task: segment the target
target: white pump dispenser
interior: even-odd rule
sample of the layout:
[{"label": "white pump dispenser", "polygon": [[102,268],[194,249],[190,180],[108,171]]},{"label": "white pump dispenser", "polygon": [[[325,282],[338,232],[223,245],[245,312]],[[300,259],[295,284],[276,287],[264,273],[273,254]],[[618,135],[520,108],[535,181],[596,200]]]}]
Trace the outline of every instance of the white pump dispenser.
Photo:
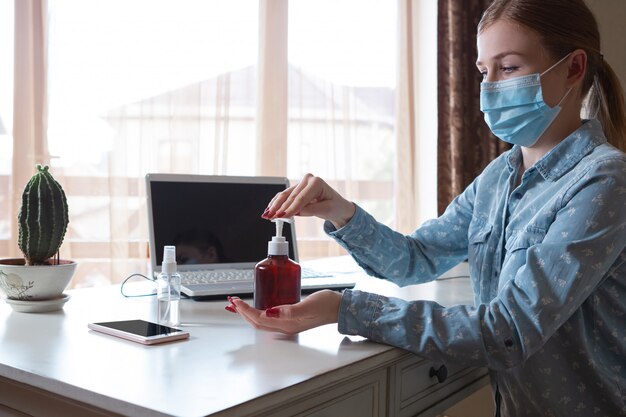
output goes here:
[{"label": "white pump dispenser", "polygon": [[292,223],[292,219],[288,218],[276,218],[271,221],[276,223],[276,234],[268,244],[268,255],[281,256],[281,255],[288,256],[289,252],[289,248],[288,243],[282,233],[284,223]]},{"label": "white pump dispenser", "polygon": [[162,270],[157,279],[157,313],[158,323],[175,327],[180,325],[180,311],[179,306],[181,286],[181,276],[177,273],[176,252],[175,246],[164,246],[164,253],[162,265]]},{"label": "white pump dispenser", "polygon": [[164,246],[164,255],[163,259],[162,268],[163,273],[168,274],[172,274],[177,272],[176,254],[176,250],[175,246]]}]

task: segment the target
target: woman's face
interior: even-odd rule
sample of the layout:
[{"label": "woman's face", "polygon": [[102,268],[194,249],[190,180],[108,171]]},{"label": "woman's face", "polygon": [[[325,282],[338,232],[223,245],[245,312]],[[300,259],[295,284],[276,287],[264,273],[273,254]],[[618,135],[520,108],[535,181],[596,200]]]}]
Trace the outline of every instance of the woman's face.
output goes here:
[{"label": "woman's face", "polygon": [[[478,56],[476,64],[483,77],[483,81],[491,82],[500,81],[536,73],[542,73],[558,61],[551,58],[543,46],[539,35],[534,31],[526,27],[507,20],[498,20],[478,34],[477,42]],[[568,72],[568,60],[565,60],[541,77],[542,89],[545,102],[550,106],[554,106],[559,102],[567,88],[565,84]]]}]

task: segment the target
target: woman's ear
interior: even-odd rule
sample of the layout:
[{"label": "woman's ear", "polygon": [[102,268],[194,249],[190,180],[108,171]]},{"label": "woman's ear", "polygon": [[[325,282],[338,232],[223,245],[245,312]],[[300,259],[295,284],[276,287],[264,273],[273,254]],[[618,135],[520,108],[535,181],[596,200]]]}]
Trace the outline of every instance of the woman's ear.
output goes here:
[{"label": "woman's ear", "polygon": [[568,59],[568,70],[567,87],[569,88],[573,87],[582,82],[584,78],[586,72],[587,66],[587,55],[585,51],[581,49],[577,49],[573,51]]}]

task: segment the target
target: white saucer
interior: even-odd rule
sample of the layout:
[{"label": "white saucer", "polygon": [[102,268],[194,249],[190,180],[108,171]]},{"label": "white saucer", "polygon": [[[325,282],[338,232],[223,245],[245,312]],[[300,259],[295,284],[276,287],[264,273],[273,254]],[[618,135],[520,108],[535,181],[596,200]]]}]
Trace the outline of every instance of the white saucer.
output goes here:
[{"label": "white saucer", "polygon": [[29,301],[25,300],[5,299],[6,302],[12,307],[14,311],[28,313],[40,313],[56,311],[62,309],[64,304],[69,300],[70,296],[66,294],[61,294],[63,295],[59,298],[47,300]]}]

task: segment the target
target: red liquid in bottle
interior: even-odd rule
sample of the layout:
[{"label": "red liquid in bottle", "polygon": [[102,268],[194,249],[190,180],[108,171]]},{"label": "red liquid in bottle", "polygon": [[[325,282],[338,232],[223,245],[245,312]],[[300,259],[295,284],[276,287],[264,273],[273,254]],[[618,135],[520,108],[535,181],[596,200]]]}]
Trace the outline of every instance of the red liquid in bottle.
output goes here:
[{"label": "red liquid in bottle", "polygon": [[301,283],[301,266],[284,255],[269,255],[269,257],[258,263],[255,267],[254,298],[254,307],[263,310],[276,306],[286,304],[294,304],[300,301]]}]

